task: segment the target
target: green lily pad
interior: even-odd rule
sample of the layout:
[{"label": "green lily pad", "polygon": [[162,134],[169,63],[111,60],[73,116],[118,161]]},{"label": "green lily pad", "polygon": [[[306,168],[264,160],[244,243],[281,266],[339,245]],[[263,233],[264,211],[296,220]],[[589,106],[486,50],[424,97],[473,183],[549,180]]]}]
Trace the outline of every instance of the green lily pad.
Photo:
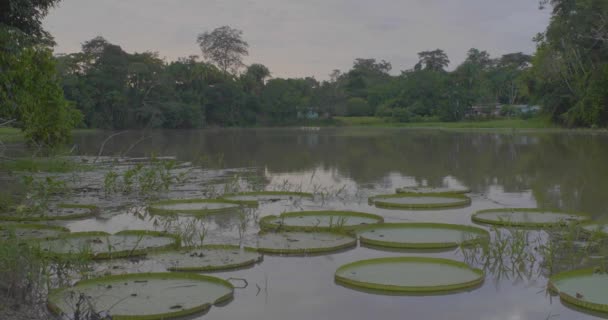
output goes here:
[{"label": "green lily pad", "polygon": [[155,214],[176,214],[180,213],[193,214],[208,214],[228,212],[234,211],[241,206],[237,203],[231,201],[219,199],[182,199],[178,200],[167,200],[155,202],[148,206],[148,212]]},{"label": "green lily pad", "polygon": [[223,199],[239,203],[244,205],[253,206],[257,206],[261,202],[274,202],[278,201],[298,199],[307,198],[313,198],[312,193],[294,192],[270,191],[263,191],[259,192],[249,192],[225,195],[221,198]]},{"label": "green lily pad", "polygon": [[484,280],[484,271],[477,269],[473,269],[461,262],[446,259],[417,257],[390,257],[358,261],[344,265],[337,269],[335,276],[336,282],[350,287],[383,291],[388,292],[396,292],[418,294],[447,293],[479,286]]},{"label": "green lily pad", "polygon": [[468,188],[446,187],[403,187],[396,189],[396,193],[402,193],[425,194],[443,194],[447,193],[456,194],[464,194],[472,191]]},{"label": "green lily pad", "polygon": [[13,237],[20,240],[45,239],[55,238],[66,234],[70,232],[70,230],[63,227],[35,224],[4,224],[0,226],[0,240],[6,240]]},{"label": "green lily pad", "polygon": [[341,233],[325,232],[283,232],[279,233],[264,233],[259,236],[258,241],[258,251],[263,253],[280,254],[308,254],[332,252],[356,246],[356,239],[347,235]]},{"label": "green lily pad", "polygon": [[472,221],[479,223],[505,226],[522,227],[548,227],[558,225],[562,225],[575,222],[582,222],[590,218],[584,214],[555,211],[539,209],[517,208],[506,208],[504,209],[496,209],[482,210],[475,213],[472,217]]},{"label": "green lily pad", "polygon": [[252,265],[261,261],[263,257],[257,251],[257,249],[249,248],[240,248],[239,246],[225,245],[206,245],[201,247],[159,252],[148,255],[148,258],[159,262],[166,266],[168,271],[178,271],[203,272],[225,270],[240,268]]},{"label": "green lily pad", "polygon": [[178,246],[178,241],[176,237],[172,235],[158,232],[129,230],[112,235],[102,232],[92,232],[74,233],[59,238],[39,242],[41,249],[52,254],[84,254],[96,259],[120,258],[132,256],[145,255],[148,251],[174,247]]},{"label": "green lily pad", "polygon": [[53,291],[49,294],[48,303],[50,309],[57,314],[74,314],[74,307],[81,296],[89,299],[96,312],[106,312],[111,315],[113,320],[156,320],[178,318],[203,312],[209,309],[213,305],[229,301],[233,296],[234,287],[228,282],[219,278],[201,275],[185,273],[146,273],[111,276],[82,281],[70,288],[64,288]]},{"label": "green lily pad", "polygon": [[326,231],[346,229],[351,229],[363,225],[381,223],[385,220],[377,215],[365,213],[346,211],[303,211],[301,212],[292,212],[284,213],[279,216],[269,216],[265,217],[260,220],[260,228],[265,229],[291,231]]},{"label": "green lily pad", "polygon": [[8,214],[0,214],[0,221],[13,221],[17,222],[24,221],[42,221],[65,220],[72,220],[88,218],[94,215],[97,207],[91,205],[69,204],[62,204],[54,208],[51,208],[42,212],[28,212],[27,210],[23,212],[15,212]]},{"label": "green lily pad", "polygon": [[397,223],[393,224],[384,224],[374,225],[358,228],[356,231],[360,238],[361,243],[369,245],[394,248],[417,249],[436,249],[449,248],[476,243],[484,240],[489,239],[489,233],[485,230],[476,227],[450,224],[430,223]]},{"label": "green lily pad", "polygon": [[431,209],[438,208],[461,207],[469,205],[471,203],[471,199],[461,194],[446,193],[428,194],[402,193],[397,193],[399,194],[380,195],[369,198],[369,202],[378,207],[390,209]]},{"label": "green lily pad", "polygon": [[549,284],[549,288],[558,293],[561,300],[579,307],[593,311],[608,312],[608,295],[606,289],[608,286],[608,272],[604,269],[598,268],[575,270],[557,274],[550,278]]}]

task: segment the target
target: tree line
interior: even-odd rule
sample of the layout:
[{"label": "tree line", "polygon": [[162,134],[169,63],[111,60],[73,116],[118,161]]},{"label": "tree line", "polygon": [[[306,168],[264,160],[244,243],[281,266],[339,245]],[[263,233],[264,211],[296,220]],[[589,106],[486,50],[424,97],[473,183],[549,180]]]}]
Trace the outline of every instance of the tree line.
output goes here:
[{"label": "tree line", "polygon": [[52,37],[42,29],[40,21],[59,0],[20,1],[10,0],[0,5],[1,42],[0,63],[0,119],[16,119],[32,139],[48,143],[63,139],[70,127],[121,129],[126,128],[197,128],[214,126],[290,125],[307,119],[328,118],[335,116],[375,116],[391,118],[396,121],[458,121],[470,114],[472,106],[539,104],[553,121],[568,126],[602,127],[608,125],[608,2],[601,0],[541,0],[540,6],[553,13],[547,30],[534,37],[538,51],[533,55],[516,52],[492,58],[487,51],[471,48],[464,62],[448,72],[450,60],[445,51],[438,49],[418,52],[419,61],[411,68],[393,76],[390,62],[368,58],[357,58],[349,71],[334,70],[327,81],[318,81],[312,77],[284,79],[272,77],[271,71],[262,64],[244,65],[243,60],[250,52],[242,31],[226,26],[200,34],[192,41],[200,46],[201,56],[190,56],[167,62],[155,52],[130,53],[100,36],[83,43],[81,52],[52,56]]}]

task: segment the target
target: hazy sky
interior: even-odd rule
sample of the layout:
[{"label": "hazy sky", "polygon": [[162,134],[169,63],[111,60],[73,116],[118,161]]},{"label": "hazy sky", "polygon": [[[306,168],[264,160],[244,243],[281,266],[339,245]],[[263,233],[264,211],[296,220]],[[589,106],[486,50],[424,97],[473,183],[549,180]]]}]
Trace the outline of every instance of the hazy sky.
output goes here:
[{"label": "hazy sky", "polygon": [[549,19],[549,11],[539,11],[537,0],[101,0],[64,0],[45,20],[45,27],[54,35],[57,42],[56,53],[79,52],[81,43],[99,35],[129,52],[151,50],[170,60],[200,52],[195,41],[197,34],[225,24],[243,30],[245,39],[251,45],[246,63],[258,62],[268,66],[275,77],[300,77],[313,75],[318,79],[327,79],[332,69],[349,70],[355,57],[384,59],[392,63],[394,73],[411,68],[417,61],[417,51],[441,48],[447,52],[452,62],[452,68],[463,60],[468,49],[474,47],[488,51],[494,56],[514,51],[534,52],[534,44],[531,39],[536,33],[544,31]]}]

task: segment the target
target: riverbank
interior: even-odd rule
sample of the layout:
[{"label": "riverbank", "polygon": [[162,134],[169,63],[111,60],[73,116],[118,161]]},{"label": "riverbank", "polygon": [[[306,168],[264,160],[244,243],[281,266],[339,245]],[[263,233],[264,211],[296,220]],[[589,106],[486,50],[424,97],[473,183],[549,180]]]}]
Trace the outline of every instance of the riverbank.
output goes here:
[{"label": "riverbank", "polygon": [[527,119],[502,119],[484,120],[470,121],[448,122],[395,122],[383,118],[373,117],[333,117],[336,126],[357,127],[399,127],[418,128],[475,129],[555,129],[560,127],[550,122],[548,119],[539,117]]}]

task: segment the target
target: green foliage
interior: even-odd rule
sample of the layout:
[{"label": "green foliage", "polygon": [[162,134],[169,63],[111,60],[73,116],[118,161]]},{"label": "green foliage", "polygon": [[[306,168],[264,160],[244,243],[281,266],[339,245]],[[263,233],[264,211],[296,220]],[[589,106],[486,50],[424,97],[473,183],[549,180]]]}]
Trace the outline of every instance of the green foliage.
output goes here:
[{"label": "green foliage", "polygon": [[373,111],[366,100],[362,98],[357,97],[353,97],[348,100],[346,105],[347,111],[347,116],[367,116],[372,115]]},{"label": "green foliage", "polygon": [[42,27],[42,19],[48,14],[49,10],[58,4],[61,0],[38,0],[34,1],[12,0],[7,0],[0,2],[0,28],[2,25],[18,29],[30,36],[42,40],[50,41],[50,36]]},{"label": "green foliage", "polygon": [[76,110],[65,100],[56,75],[55,62],[50,49],[43,46],[28,44],[29,39],[17,30],[1,27],[0,32],[0,42],[2,46],[0,53],[0,118],[9,119],[16,119],[20,124],[26,138],[32,142],[53,146],[69,139],[71,130],[80,120],[80,113]]},{"label": "green foliage", "polygon": [[595,127],[608,125],[607,99],[608,93],[606,89],[608,54],[608,32],[604,25],[608,19],[608,2],[600,0],[546,0],[543,4],[551,4],[552,12],[552,19],[545,32],[535,37],[539,48],[533,62],[534,67],[527,80],[527,85],[536,101],[543,104],[553,120],[571,127],[578,126]]}]

